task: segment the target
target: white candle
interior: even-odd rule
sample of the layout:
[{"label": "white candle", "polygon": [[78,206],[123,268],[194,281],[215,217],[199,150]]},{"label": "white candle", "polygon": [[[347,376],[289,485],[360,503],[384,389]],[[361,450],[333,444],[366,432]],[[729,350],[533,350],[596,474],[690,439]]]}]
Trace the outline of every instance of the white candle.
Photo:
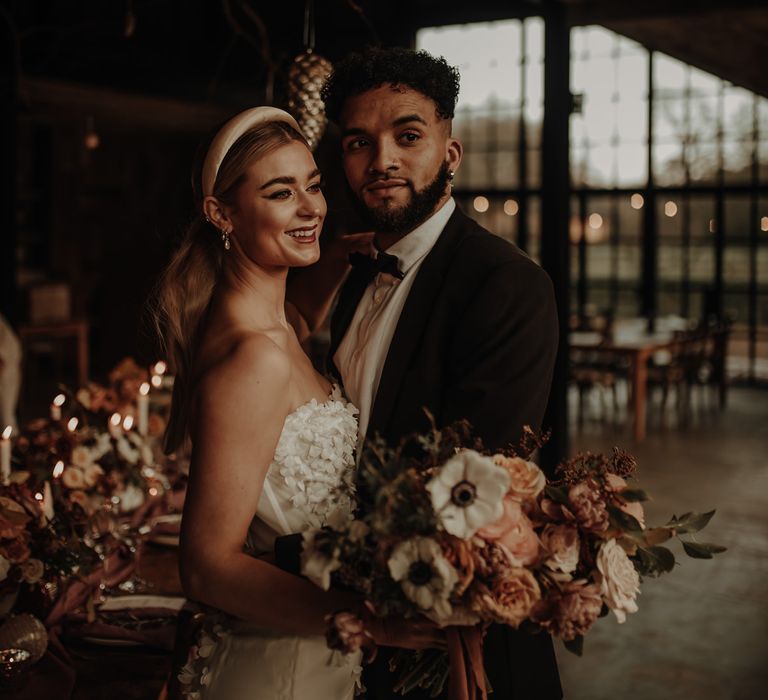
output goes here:
[{"label": "white candle", "polygon": [[122,416],[118,413],[113,413],[110,418],[108,428],[110,434],[114,439],[122,435],[121,422],[122,424]]},{"label": "white candle", "polygon": [[10,438],[12,433],[12,426],[8,426],[3,430],[0,442],[0,481],[4,484],[8,484],[10,479],[11,469],[11,442]]},{"label": "white candle", "polygon": [[44,487],[42,505],[43,514],[48,521],[54,520],[54,502],[50,482],[46,480]]},{"label": "white candle", "polygon": [[148,431],[149,411],[149,400],[150,384],[146,382],[141,384],[138,399],[138,431],[142,436],[146,436]]},{"label": "white candle", "polygon": [[62,415],[61,408],[65,402],[66,398],[64,394],[58,394],[54,399],[51,405],[50,412],[50,416],[52,421],[57,421],[61,420]]}]

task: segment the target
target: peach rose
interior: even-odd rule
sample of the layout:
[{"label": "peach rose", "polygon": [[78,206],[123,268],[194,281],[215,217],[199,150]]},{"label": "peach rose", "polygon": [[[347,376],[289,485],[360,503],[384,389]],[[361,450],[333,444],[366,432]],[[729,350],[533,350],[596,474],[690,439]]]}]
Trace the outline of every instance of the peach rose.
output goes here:
[{"label": "peach rose", "polygon": [[585,634],[599,617],[603,604],[599,584],[587,584],[585,579],[565,583],[560,589],[554,587],[548,591],[546,597],[538,604],[533,612],[532,617],[537,623],[551,634],[561,638],[565,641],[570,641]]},{"label": "peach rose", "polygon": [[511,477],[510,494],[518,500],[534,500],[543,490],[546,484],[546,477],[536,464],[518,457],[508,457],[498,454],[493,457],[496,464],[505,468]]},{"label": "peach rose", "polygon": [[497,520],[476,532],[479,537],[503,546],[508,552],[512,564],[516,566],[527,566],[533,564],[538,558],[540,546],[539,540],[528,517],[523,513],[520,503],[512,496],[508,494],[504,499],[502,516]]},{"label": "peach rose", "polygon": [[471,608],[485,620],[501,622],[516,628],[528,618],[534,607],[541,597],[541,592],[538,583],[531,572],[524,568],[513,568],[509,575],[495,582],[492,587],[478,586],[479,593],[472,602]]},{"label": "peach rose", "polygon": [[581,482],[571,487],[568,495],[570,503],[570,509],[581,525],[585,529],[597,532],[603,532],[608,529],[609,519],[606,504],[601,493],[588,482]]},{"label": "peach rose", "polygon": [[83,472],[79,467],[69,466],[64,471],[61,476],[62,482],[68,489],[80,489],[86,486],[85,476]]},{"label": "peach rose", "polygon": [[622,492],[628,488],[626,481],[621,477],[615,474],[609,473],[606,476],[606,483],[609,489],[618,496],[618,506],[624,512],[634,517],[640,524],[642,528],[645,528],[644,510],[642,503],[634,501],[625,501],[621,496]]},{"label": "peach rose", "polygon": [[566,525],[559,525],[547,524],[542,532],[541,541],[543,547],[549,555],[545,562],[545,566],[553,571],[570,574],[575,571],[579,563],[580,543],[577,528]]}]

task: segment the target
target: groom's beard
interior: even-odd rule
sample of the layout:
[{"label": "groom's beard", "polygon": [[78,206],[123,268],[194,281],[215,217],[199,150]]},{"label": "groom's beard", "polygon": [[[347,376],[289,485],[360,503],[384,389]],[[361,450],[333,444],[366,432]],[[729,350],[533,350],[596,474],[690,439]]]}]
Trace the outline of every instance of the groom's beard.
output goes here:
[{"label": "groom's beard", "polygon": [[406,185],[411,193],[411,198],[408,203],[399,207],[383,206],[371,208],[359,199],[355,198],[362,216],[373,231],[385,234],[405,235],[416,228],[431,216],[440,200],[444,195],[450,179],[449,174],[450,170],[447,162],[443,162],[434,179],[420,191],[416,190],[409,180]]}]

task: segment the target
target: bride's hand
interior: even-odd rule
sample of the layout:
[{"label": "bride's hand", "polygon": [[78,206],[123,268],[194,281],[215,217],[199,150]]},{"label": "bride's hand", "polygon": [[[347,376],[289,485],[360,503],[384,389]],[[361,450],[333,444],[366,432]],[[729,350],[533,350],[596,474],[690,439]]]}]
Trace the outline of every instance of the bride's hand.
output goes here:
[{"label": "bride's hand", "polygon": [[394,617],[378,618],[370,614],[364,620],[366,629],[371,635],[378,646],[385,646],[416,650],[433,649],[445,650],[447,647],[445,631],[433,622],[423,617],[408,619]]}]

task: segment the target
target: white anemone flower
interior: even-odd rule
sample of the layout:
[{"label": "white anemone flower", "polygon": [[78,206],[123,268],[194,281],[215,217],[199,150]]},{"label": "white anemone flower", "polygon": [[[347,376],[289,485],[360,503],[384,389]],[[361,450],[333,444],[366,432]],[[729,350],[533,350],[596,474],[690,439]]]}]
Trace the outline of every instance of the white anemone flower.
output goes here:
[{"label": "white anemone flower", "polygon": [[445,530],[454,536],[464,539],[470,538],[481,528],[497,520],[503,514],[503,499],[510,486],[510,476],[506,470],[494,463],[493,459],[471,450],[463,450],[447,461],[442,467],[440,471],[426,486],[431,496],[432,504]]},{"label": "white anemone flower", "polygon": [[402,542],[395,547],[388,561],[388,567],[391,575],[395,581],[399,582],[406,597],[418,605],[422,610],[433,612],[438,619],[449,617],[452,612],[449,597],[459,579],[455,569],[442,554],[440,546],[432,539],[424,537],[416,537]]},{"label": "white anemone flower", "polygon": [[318,586],[327,591],[331,587],[331,574],[342,566],[339,558],[340,550],[334,543],[330,543],[322,530],[311,529],[304,532],[302,536],[303,540],[303,546],[301,554],[301,573]]}]

